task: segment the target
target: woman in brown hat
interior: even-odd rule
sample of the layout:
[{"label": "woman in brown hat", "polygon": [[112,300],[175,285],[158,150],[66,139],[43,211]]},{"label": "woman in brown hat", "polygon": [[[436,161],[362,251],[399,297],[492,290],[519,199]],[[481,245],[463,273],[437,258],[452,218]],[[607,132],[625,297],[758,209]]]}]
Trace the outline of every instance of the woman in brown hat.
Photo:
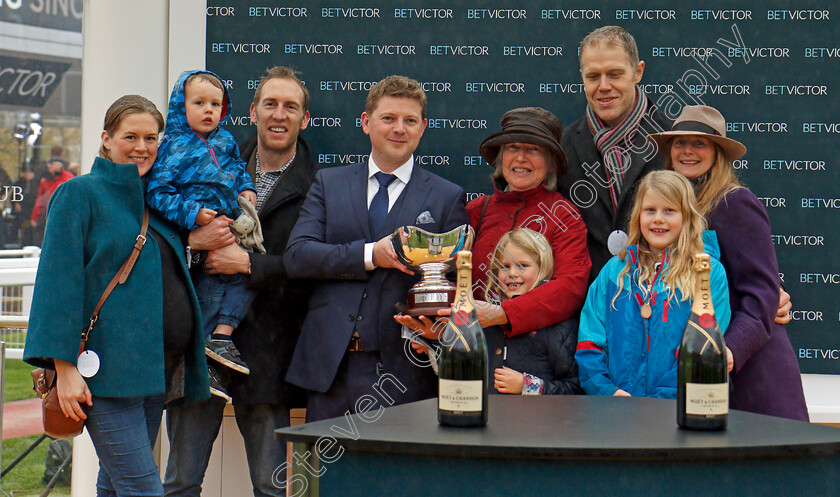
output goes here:
[{"label": "woman in brown hat", "polygon": [[666,157],[666,167],[684,175],[693,183],[701,212],[706,216],[708,228],[716,233],[729,285],[732,319],[725,337],[733,392],[730,399],[730,408],[808,421],[808,416],[796,357],[783,326],[774,322],[779,302],[779,280],[777,263],[772,241],[768,215],[754,194],[740,184],[731,163],[746,153],[744,145],[726,136],[726,125],[723,117],[716,109],[706,106],[687,106],[668,132],[648,135]]},{"label": "woman in brown hat", "polygon": [[[560,144],[563,128],[561,121],[549,111],[536,107],[510,109],[501,119],[502,130],[487,137],[480,146],[480,152],[485,161],[493,166],[494,194],[477,198],[467,204],[470,224],[477,232],[473,247],[473,286],[480,323],[485,330],[490,358],[488,362],[496,390],[506,393],[541,394],[581,394],[574,355],[577,338],[577,319],[572,319],[581,308],[585,297],[591,264],[587,248],[587,232],[577,208],[555,190],[558,180],[566,171],[567,161]],[[529,240],[544,247],[553,257],[553,270],[549,280],[513,298],[503,299],[487,288],[511,288],[510,281],[520,278],[525,267],[533,267],[534,261],[516,259],[518,253],[503,242],[499,258],[492,260],[497,245],[504,235],[519,228],[527,228],[543,235]],[[431,338],[436,337],[442,327],[433,328],[431,320],[425,317],[418,320],[402,315],[394,317],[398,322]],[[538,369],[548,364],[556,368],[541,379],[533,380]],[[528,365],[525,371],[510,369],[513,364]],[[508,264],[517,266],[504,275],[500,274]],[[418,352],[426,349],[412,344]]]},{"label": "woman in brown hat", "polygon": [[563,128],[561,121],[549,111],[538,107],[510,109],[501,119],[501,131],[488,136],[480,145],[480,154],[494,169],[493,176],[495,191],[492,195],[478,198],[466,204],[471,226],[478,232],[473,246],[473,276],[476,299],[489,300],[484,291],[488,285],[493,250],[503,234],[517,228],[528,228],[543,234],[549,241],[554,257],[554,272],[551,280],[520,297],[497,304],[478,305],[482,326],[504,325],[509,336],[537,330],[565,320],[576,314],[581,307],[586,294],[588,277],[591,265],[586,244],[586,228],[576,207],[555,190],[558,180],[566,171],[567,161],[560,144]]},{"label": "woman in brown hat", "polygon": [[[526,107],[509,110],[501,119],[502,130],[489,136],[480,144],[479,153],[494,169],[492,176],[496,193],[471,200],[466,207],[472,228],[477,231],[473,247],[473,268],[474,296],[478,301],[477,310],[482,326],[504,325],[508,337],[544,328],[570,318],[580,310],[586,295],[588,278],[591,264],[587,248],[587,231],[577,208],[555,189],[559,178],[566,172],[567,160],[560,144],[563,128],[561,121],[552,113],[540,107]],[[499,304],[491,303],[494,299],[486,295],[492,268],[492,254],[502,235],[517,228],[528,228],[544,235],[549,241],[554,258],[554,272],[550,280],[524,295]],[[431,324],[399,315],[398,321],[412,329]]]}]

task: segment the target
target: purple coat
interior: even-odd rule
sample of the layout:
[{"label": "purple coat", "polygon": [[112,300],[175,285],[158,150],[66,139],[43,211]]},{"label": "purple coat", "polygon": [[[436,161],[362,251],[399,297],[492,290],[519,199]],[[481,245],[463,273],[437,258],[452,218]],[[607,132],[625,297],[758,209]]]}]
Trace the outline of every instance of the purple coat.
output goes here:
[{"label": "purple coat", "polygon": [[730,399],[730,408],[806,421],[809,421],[797,360],[784,327],[774,322],[779,300],[779,279],[777,262],[772,242],[768,215],[754,194],[745,187],[728,194],[708,215],[709,229],[716,231],[721,251],[721,260],[726,270],[729,286],[732,317],[724,342],[734,355],[734,368],[730,377],[734,389]]}]

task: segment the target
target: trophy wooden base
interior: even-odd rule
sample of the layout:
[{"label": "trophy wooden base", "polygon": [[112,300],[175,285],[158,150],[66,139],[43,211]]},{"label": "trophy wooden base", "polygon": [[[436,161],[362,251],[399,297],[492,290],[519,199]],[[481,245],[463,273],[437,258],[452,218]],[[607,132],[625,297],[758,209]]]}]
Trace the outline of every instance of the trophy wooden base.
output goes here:
[{"label": "trophy wooden base", "polygon": [[443,309],[449,309],[455,298],[455,287],[447,290],[433,289],[414,289],[410,290],[408,296],[407,309],[403,311],[403,314],[413,317],[426,316],[432,319],[437,315],[438,310]]}]

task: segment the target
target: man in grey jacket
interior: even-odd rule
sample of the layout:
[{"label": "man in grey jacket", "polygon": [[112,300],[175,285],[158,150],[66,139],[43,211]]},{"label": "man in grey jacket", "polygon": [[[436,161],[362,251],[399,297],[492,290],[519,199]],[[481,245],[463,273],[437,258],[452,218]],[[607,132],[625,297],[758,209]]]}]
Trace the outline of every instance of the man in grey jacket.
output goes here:
[{"label": "man in grey jacket", "polygon": [[648,134],[670,129],[671,121],[659,111],[638,85],[643,76],[645,63],[640,61],[635,41],[627,31],[617,26],[606,26],[589,33],[580,44],[580,69],[587,101],[585,115],[571,124],[563,135],[562,146],[568,158],[568,171],[559,181],[559,191],[576,204],[588,229],[588,247],[592,263],[590,282],[594,279],[612,255],[623,246],[626,239],[621,234],[625,228],[638,181],[649,171],[663,168],[665,158],[658,154],[655,146],[645,139]]}]

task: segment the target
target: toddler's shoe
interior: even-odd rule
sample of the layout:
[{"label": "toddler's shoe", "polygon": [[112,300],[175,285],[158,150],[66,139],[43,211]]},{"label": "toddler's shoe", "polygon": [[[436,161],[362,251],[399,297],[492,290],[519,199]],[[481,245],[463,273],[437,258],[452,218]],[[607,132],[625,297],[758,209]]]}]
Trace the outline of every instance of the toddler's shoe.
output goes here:
[{"label": "toddler's shoe", "polygon": [[225,382],[219,371],[212,365],[208,365],[209,389],[211,394],[221,398],[228,402],[232,400],[224,384]]},{"label": "toddler's shoe", "polygon": [[221,364],[236,371],[246,374],[250,374],[250,371],[246,363],[242,360],[241,355],[232,340],[226,340],[214,339],[209,335],[205,341],[205,352],[207,356]]}]

